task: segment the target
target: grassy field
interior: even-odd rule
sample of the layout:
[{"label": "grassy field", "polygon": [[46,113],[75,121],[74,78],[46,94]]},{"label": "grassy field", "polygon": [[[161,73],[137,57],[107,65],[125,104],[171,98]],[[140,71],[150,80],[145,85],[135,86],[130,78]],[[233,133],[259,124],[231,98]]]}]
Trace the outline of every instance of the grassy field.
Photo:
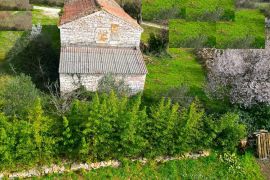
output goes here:
[{"label": "grassy field", "polygon": [[[257,10],[245,9],[241,9],[236,12],[236,18],[235,22],[218,22],[217,25],[217,36],[216,34],[217,42],[217,48],[264,48],[265,44],[265,27],[264,16]],[[244,41],[249,41],[251,42],[246,42],[246,45]],[[244,44],[246,47],[243,47]]]},{"label": "grassy field", "polygon": [[93,170],[89,172],[84,172],[70,173],[62,175],[50,175],[41,179],[124,179],[189,179],[253,179],[259,180],[264,179],[260,171],[259,167],[256,163],[255,158],[250,154],[246,154],[246,155],[238,157],[240,162],[240,169],[233,172],[228,168],[231,166],[226,163],[221,162],[216,154],[206,158],[200,158],[196,160],[180,160],[167,162],[163,164],[149,163],[144,166],[138,163],[131,163],[119,168],[110,168],[112,167],[97,169],[99,170]]},{"label": "grassy field", "polygon": [[206,0],[208,1],[202,0],[180,0],[182,5],[183,4],[186,8],[186,19],[191,21],[195,20],[199,20],[201,17],[205,16],[205,14],[218,12],[220,8],[221,9],[224,11],[221,15],[222,16],[224,15],[226,11],[232,11],[232,13],[233,13],[235,9],[234,6],[234,0]]},{"label": "grassy field", "polygon": [[195,48],[196,46],[207,47],[215,47],[216,43],[215,32],[216,34],[216,25],[215,23],[205,22],[194,22],[196,21],[188,22],[184,20],[176,19],[174,20],[170,20],[169,26],[170,34],[169,32],[170,47],[173,48],[183,47],[188,48]]},{"label": "grassy field", "polygon": [[36,9],[32,11],[33,18],[32,20],[33,24],[37,24],[40,23],[42,25],[57,25],[58,21],[58,18],[48,16],[44,15],[43,11],[42,10],[38,10]]},{"label": "grassy field", "polygon": [[204,73],[200,64],[196,61],[195,56],[190,49],[167,49],[171,57],[151,57],[147,65],[149,73],[147,77],[146,82],[144,94],[145,97],[151,99],[151,98],[158,99],[171,88],[179,87],[183,84],[187,85],[190,88],[192,95],[202,97],[204,96],[203,90],[202,90],[204,82]]},{"label": "grassy field", "polygon": [[[53,41],[55,47],[59,46],[59,32],[57,26],[58,18],[52,18],[44,15],[42,11],[38,10],[33,10],[32,13],[33,19],[32,17],[32,22],[33,24],[37,24],[40,23],[43,27],[43,32],[47,33],[52,39],[56,40],[57,41]],[[17,40],[18,41],[20,39],[25,32],[23,31],[0,31],[0,62],[3,62],[6,56],[11,49],[12,48],[13,48]]]},{"label": "grassy field", "polygon": [[177,12],[181,7],[181,3],[180,5],[179,0],[165,0],[167,1],[161,0],[142,0],[142,9],[143,19],[147,21],[156,20],[160,19],[164,16],[166,16],[169,10],[172,9],[176,8]]},{"label": "grassy field", "polygon": [[[181,47],[196,48],[195,46],[201,43],[205,47],[228,48],[234,48],[238,49],[245,48],[264,48],[265,44],[265,28],[264,17],[258,10],[254,9],[241,9],[236,12],[235,21],[232,22],[228,21],[219,21],[214,23],[200,22],[196,22],[194,21],[190,22],[179,19],[175,20],[170,20],[169,27],[170,31],[169,35],[170,43],[170,47],[175,48]],[[201,37],[204,36],[204,39]],[[205,41],[207,42],[200,42]]]},{"label": "grassy field", "polygon": [[24,31],[0,31],[0,62],[3,62],[7,53],[9,52],[16,42],[16,41],[20,39],[24,33]]},{"label": "grassy field", "polygon": [[[234,7],[234,0],[206,0],[208,1],[202,0],[165,0],[167,1],[161,0],[143,0],[143,19],[149,21],[160,19],[164,19],[173,18],[169,16],[174,16],[178,14],[180,17],[184,17],[188,20],[197,20],[201,17],[208,13],[212,13],[217,11],[221,8],[226,14],[226,11],[230,11],[234,12],[235,8]],[[221,16],[223,15],[222,13]]]}]

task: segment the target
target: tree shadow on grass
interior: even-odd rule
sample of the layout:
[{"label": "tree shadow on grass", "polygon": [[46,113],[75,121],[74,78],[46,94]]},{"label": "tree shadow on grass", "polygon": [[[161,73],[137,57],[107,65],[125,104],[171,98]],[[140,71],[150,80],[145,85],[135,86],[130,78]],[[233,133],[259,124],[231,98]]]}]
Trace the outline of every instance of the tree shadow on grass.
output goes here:
[{"label": "tree shadow on grass", "polygon": [[42,33],[34,38],[30,40],[24,40],[29,38],[29,32],[26,32],[21,38],[17,40],[12,49],[8,53],[6,62],[3,65],[5,70],[7,74],[14,75],[23,73],[31,77],[36,86],[43,91],[47,91],[47,85],[53,82],[58,81],[58,71],[60,52],[60,35],[59,30],[56,25],[44,25],[42,28]]}]

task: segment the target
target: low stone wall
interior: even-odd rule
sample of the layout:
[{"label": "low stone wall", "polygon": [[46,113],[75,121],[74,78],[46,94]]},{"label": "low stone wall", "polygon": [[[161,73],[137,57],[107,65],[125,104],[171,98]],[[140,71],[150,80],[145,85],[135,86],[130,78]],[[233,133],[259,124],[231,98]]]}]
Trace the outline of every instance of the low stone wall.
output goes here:
[{"label": "low stone wall", "polygon": [[[27,178],[43,176],[50,174],[59,174],[82,170],[90,171],[90,170],[102,168],[107,167],[112,167],[116,168],[120,166],[121,165],[120,161],[114,160],[109,160],[111,161],[107,161],[92,163],[78,163],[64,162],[60,165],[52,164],[54,165],[33,168],[27,171],[15,172],[11,173],[7,172],[0,172],[0,180],[6,178],[14,179],[15,178]],[[191,159],[196,159],[202,157],[207,157],[211,154],[210,153],[209,151],[202,151],[199,153],[187,153],[181,156],[175,157],[159,157],[154,160],[157,162],[163,163],[165,162],[174,160]],[[141,158],[132,160],[133,162],[137,161],[143,164],[143,165],[147,163],[149,160],[145,158]]]},{"label": "low stone wall", "polygon": [[[73,91],[77,89],[81,86],[84,86],[88,91],[92,91],[93,92],[98,90],[98,86],[99,82],[104,76],[104,75],[81,74],[60,74],[60,85],[61,89],[59,90],[64,94]],[[125,75],[127,76],[121,75],[116,75],[116,80],[123,80],[128,87],[132,90],[131,94],[135,94],[139,92],[143,91],[146,77],[146,75]]]}]

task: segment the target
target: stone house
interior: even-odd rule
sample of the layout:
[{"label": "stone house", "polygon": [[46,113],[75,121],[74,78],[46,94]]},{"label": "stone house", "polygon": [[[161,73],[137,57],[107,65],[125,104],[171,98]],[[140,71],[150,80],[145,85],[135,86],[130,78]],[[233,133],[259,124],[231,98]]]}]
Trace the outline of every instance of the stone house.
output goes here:
[{"label": "stone house", "polygon": [[122,79],[130,88],[133,94],[143,91],[146,77],[147,71],[140,48],[140,40],[143,30],[137,22],[132,18],[113,0],[71,0],[64,5],[64,10],[59,23],[61,39],[61,49],[59,70],[60,80],[60,87],[61,93],[65,93],[73,91],[82,85],[89,91],[96,91],[100,80],[107,74],[113,74],[118,79]]}]

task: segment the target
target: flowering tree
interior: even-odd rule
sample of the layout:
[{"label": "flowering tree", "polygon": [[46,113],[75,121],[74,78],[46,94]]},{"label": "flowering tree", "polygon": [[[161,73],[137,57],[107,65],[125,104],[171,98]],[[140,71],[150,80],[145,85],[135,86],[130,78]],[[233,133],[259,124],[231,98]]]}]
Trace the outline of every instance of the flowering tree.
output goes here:
[{"label": "flowering tree", "polygon": [[270,104],[270,53],[264,50],[211,50],[212,58],[206,60],[206,66],[208,70],[208,74],[207,77],[208,81],[206,89],[209,94],[217,98],[221,98],[228,97],[232,103],[244,105],[246,107],[259,103],[265,103]]}]

